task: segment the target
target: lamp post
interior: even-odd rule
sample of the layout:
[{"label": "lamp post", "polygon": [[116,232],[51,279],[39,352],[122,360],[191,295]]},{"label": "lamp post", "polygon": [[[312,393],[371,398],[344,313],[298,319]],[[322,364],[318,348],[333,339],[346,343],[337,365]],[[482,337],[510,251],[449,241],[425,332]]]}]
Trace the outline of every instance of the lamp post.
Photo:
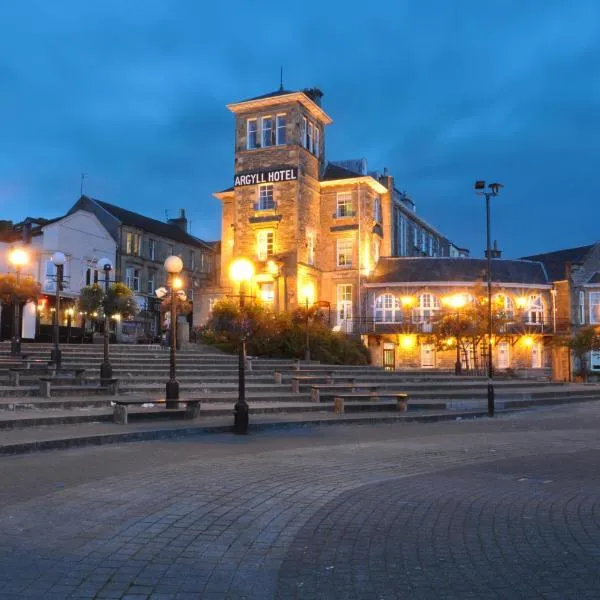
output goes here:
[{"label": "lamp post", "polygon": [[[112,378],[112,366],[110,362],[109,351],[110,331],[108,310],[105,304],[104,311],[103,344],[103,361],[100,366],[100,380],[107,380]],[[109,289],[110,277],[110,273],[112,269],[112,264],[108,258],[103,258],[98,261],[98,265],[104,272],[104,281],[105,303],[107,302]]]},{"label": "lamp post", "polygon": [[492,287],[491,256],[491,238],[490,215],[490,198],[498,195],[503,186],[501,183],[490,183],[487,187],[489,191],[486,191],[486,185],[484,180],[477,180],[474,185],[477,194],[485,197],[486,201],[486,237],[487,279],[488,313],[488,363],[487,367],[488,381],[488,389],[487,393],[488,405],[488,416],[493,417],[495,411],[493,378],[492,351],[492,337],[493,333],[492,320]]},{"label": "lamp post", "polygon": [[13,314],[14,321],[13,330],[13,337],[11,343],[11,355],[19,355],[21,351],[20,318],[20,304],[18,296],[17,298],[18,289],[20,285],[21,269],[28,261],[28,254],[23,248],[15,248],[10,253],[8,259],[10,263],[14,266],[16,273],[16,289]]},{"label": "lamp post", "polygon": [[[246,434],[248,429],[249,419],[249,409],[245,397],[245,366],[246,344],[245,333],[243,330],[243,324],[241,321],[240,326],[240,339],[238,361],[238,400],[234,407],[234,426],[233,431],[237,434]],[[230,265],[230,276],[231,280],[239,284],[239,294],[240,320],[244,319],[242,313],[245,303],[245,285],[252,280],[254,273],[254,266],[248,259],[238,259]]]},{"label": "lamp post", "polygon": [[51,352],[51,360],[55,365],[56,370],[61,369],[61,353],[59,341],[59,322],[60,300],[60,292],[62,291],[64,268],[64,263],[67,261],[65,255],[61,252],[55,252],[51,258],[56,267],[56,274],[55,276],[56,282],[55,303],[53,337],[53,349]]},{"label": "lamp post", "polygon": [[176,378],[176,354],[177,332],[177,292],[182,288],[182,281],[178,276],[181,272],[183,268],[183,262],[180,257],[173,255],[167,258],[164,263],[164,267],[168,274],[170,293],[170,371],[169,381],[166,384],[166,409],[175,409],[179,407],[179,384]]}]

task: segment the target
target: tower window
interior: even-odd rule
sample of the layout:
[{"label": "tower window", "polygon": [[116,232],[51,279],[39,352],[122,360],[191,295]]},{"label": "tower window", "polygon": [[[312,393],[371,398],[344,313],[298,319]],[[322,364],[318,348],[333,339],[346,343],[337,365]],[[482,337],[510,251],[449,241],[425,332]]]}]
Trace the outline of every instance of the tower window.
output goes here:
[{"label": "tower window", "polygon": [[312,123],[308,123],[308,149],[311,154],[314,150],[313,139],[313,125]]},{"label": "tower window", "polygon": [[282,145],[286,144],[286,114],[280,114],[276,116],[276,141],[277,145]]},{"label": "tower window", "polygon": [[316,157],[320,157],[320,130],[319,128],[316,124],[314,127],[314,153]]},{"label": "tower window", "polygon": [[307,131],[308,133],[308,123],[306,117],[302,117],[301,128],[301,142],[303,146],[303,147],[307,148],[308,146]]},{"label": "tower window", "polygon": [[262,146],[264,147],[273,146],[273,133],[274,135],[273,126],[273,118],[270,116],[266,116],[262,118]]},{"label": "tower window", "polygon": [[275,205],[273,197],[273,184],[268,184],[264,185],[259,185],[259,199],[258,210],[266,210],[273,209]]},{"label": "tower window", "polygon": [[257,119],[247,119],[247,149],[254,149],[258,147],[258,130]]},{"label": "tower window", "polygon": [[342,239],[337,239],[337,266],[347,268],[352,267],[352,260],[353,248],[354,244],[353,239],[349,238]]},{"label": "tower window", "polygon": [[273,256],[274,242],[274,235],[273,231],[266,230],[258,231],[257,238],[257,255],[258,259],[262,261],[267,260],[268,257]]},{"label": "tower window", "polygon": [[352,192],[337,192],[337,206],[336,215],[338,218],[345,217],[354,216],[352,208]]}]

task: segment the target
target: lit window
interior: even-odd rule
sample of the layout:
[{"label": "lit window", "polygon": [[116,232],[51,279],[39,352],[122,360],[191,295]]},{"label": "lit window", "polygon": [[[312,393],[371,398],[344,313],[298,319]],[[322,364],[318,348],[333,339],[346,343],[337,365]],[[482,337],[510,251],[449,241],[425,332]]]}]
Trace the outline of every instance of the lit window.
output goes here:
[{"label": "lit window", "polygon": [[314,151],[313,138],[313,125],[312,123],[308,123],[308,147],[307,145],[308,151],[312,153]]},{"label": "lit window", "polygon": [[258,134],[257,119],[247,119],[247,149],[254,149],[258,147]]},{"label": "lit window", "polygon": [[320,130],[319,128],[316,124],[314,127],[314,153],[316,157],[320,157]]},{"label": "lit window", "polygon": [[589,292],[589,322],[592,324],[596,324],[600,323],[600,292]]},{"label": "lit window", "polygon": [[141,243],[142,241],[141,234],[136,233],[128,232],[126,236],[126,253],[130,255],[137,256],[141,255]]},{"label": "lit window", "polygon": [[[534,294],[529,296],[527,309],[526,316],[526,324],[543,324],[544,311],[543,308],[543,302],[541,296],[538,294]],[[600,318],[600,310],[598,314]],[[600,293],[599,296],[599,302],[600,300]]]},{"label": "lit window", "polygon": [[352,209],[352,192],[337,192],[337,206],[336,215],[338,218],[343,217],[354,216],[354,213]]},{"label": "lit window", "polygon": [[500,318],[512,319],[514,315],[514,305],[512,299],[508,295],[504,294],[498,294],[494,296],[493,303],[493,307],[498,314]]},{"label": "lit window", "polygon": [[307,134],[308,128],[308,123],[306,117],[302,117],[301,134],[301,142],[303,146],[303,147],[307,148],[308,146]]},{"label": "lit window", "polygon": [[257,233],[257,255],[258,259],[262,261],[267,260],[267,258],[273,255],[274,251],[274,232],[266,230],[262,230]]},{"label": "lit window", "polygon": [[392,294],[388,293],[380,296],[376,299],[374,309],[374,317],[376,322],[390,323],[395,322],[399,322],[403,320],[401,301]]},{"label": "lit window", "polygon": [[270,305],[274,302],[275,293],[274,283],[261,283],[260,286],[260,297],[263,303]]},{"label": "lit window", "polygon": [[282,145],[286,144],[286,114],[281,114],[276,116],[276,141],[277,145]]},{"label": "lit window", "polygon": [[420,294],[418,298],[419,302],[418,305],[414,310],[414,317],[416,322],[424,322],[429,323],[439,314],[440,308],[440,303],[438,298],[431,294]]},{"label": "lit window", "polygon": [[307,263],[310,265],[314,265],[314,234],[312,233],[308,233],[307,236]]},{"label": "lit window", "polygon": [[337,240],[337,266],[339,267],[348,268],[352,267],[352,260],[354,240],[350,238],[346,238]]},{"label": "lit window", "polygon": [[346,325],[344,322],[352,319],[352,284],[341,284],[337,286],[336,292],[337,302],[337,321],[339,325]]},{"label": "lit window", "polygon": [[267,147],[273,145],[273,133],[274,135],[273,126],[273,120],[271,116],[266,116],[261,119],[262,125],[262,147]]},{"label": "lit window", "polygon": [[273,185],[271,184],[259,185],[259,199],[258,210],[266,210],[274,208],[273,189]]}]

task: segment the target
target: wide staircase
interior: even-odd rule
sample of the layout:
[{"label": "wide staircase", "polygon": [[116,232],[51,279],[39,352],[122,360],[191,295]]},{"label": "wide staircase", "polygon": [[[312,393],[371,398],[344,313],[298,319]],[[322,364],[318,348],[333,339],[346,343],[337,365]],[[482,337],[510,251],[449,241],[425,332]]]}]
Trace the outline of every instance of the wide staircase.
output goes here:
[{"label": "wide staircase", "polygon": [[[408,393],[408,411],[485,411],[487,404],[487,380],[481,377],[457,376],[447,372],[418,370],[389,372],[377,367],[328,365],[303,361],[249,358],[246,370],[246,397],[252,414],[283,413],[332,413],[336,407],[335,397],[350,391],[344,403],[344,412],[361,412],[398,411],[399,404],[385,395]],[[29,360],[28,368],[20,367],[18,386],[11,378],[10,345],[3,342],[0,346],[0,428],[54,422],[112,421],[114,399],[98,381],[103,347],[94,345],[62,345],[62,366],[65,376],[53,372],[51,392],[41,395],[40,379],[47,375],[51,346],[42,344],[24,344],[22,350]],[[230,416],[238,395],[238,358],[201,345],[194,345],[177,353],[177,374],[181,398],[201,400],[200,416]],[[112,345],[110,351],[113,375],[119,382],[118,396],[144,399],[145,403],[130,410],[131,418],[182,417],[181,411],[164,411],[165,384],[169,377],[169,349],[155,345]],[[600,399],[600,387],[593,385],[576,385],[539,380],[495,379],[495,399],[497,409]]]}]

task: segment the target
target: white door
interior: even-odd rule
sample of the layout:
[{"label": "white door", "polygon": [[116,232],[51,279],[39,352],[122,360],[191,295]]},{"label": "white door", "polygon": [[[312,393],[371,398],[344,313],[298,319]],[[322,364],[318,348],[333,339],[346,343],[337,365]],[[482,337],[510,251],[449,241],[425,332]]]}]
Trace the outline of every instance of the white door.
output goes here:
[{"label": "white door", "polygon": [[337,286],[337,324],[342,332],[351,332],[353,323],[352,320],[352,284],[342,284]]},{"label": "white door", "polygon": [[532,349],[532,368],[542,368],[542,346],[539,342],[533,344]]},{"label": "white door", "polygon": [[435,367],[435,352],[433,344],[421,344],[421,367],[426,368],[431,368]]},{"label": "white door", "polygon": [[499,342],[496,347],[496,367],[499,369],[506,369],[510,367],[509,342]]}]

